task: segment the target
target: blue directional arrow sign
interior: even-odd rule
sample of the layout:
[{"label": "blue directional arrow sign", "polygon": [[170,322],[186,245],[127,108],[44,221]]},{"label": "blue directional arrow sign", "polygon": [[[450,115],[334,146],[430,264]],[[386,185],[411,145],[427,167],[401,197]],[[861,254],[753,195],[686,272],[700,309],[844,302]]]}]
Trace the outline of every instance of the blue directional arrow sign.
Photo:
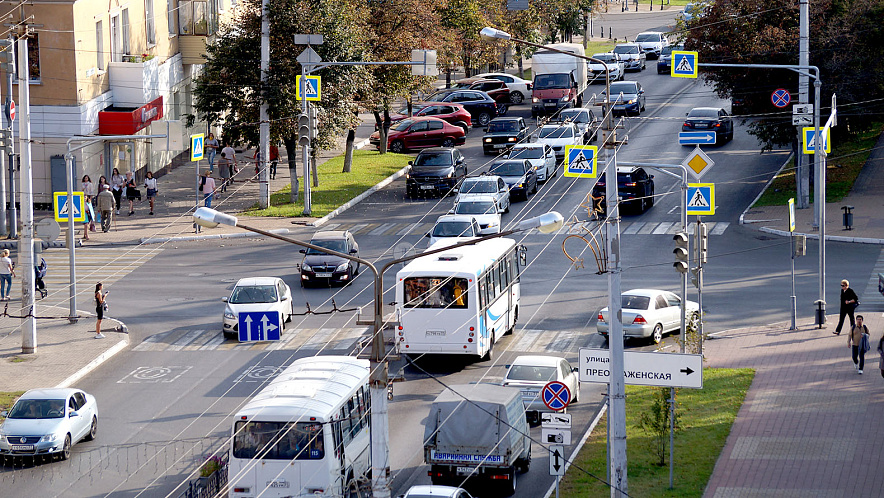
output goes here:
[{"label": "blue directional arrow sign", "polygon": [[269,341],[280,340],[281,328],[281,317],[279,312],[275,311],[265,311],[261,312],[240,312],[238,318],[238,333],[240,342],[265,341]]},{"label": "blue directional arrow sign", "polygon": [[717,134],[713,131],[695,132],[683,132],[685,131],[679,133],[678,139],[680,145],[711,145],[716,143]]},{"label": "blue directional arrow sign", "polygon": [[572,146],[566,146],[566,160],[564,176],[568,177],[583,178],[596,178],[597,174],[597,152],[598,148],[595,146]]},{"label": "blue directional arrow sign", "polygon": [[567,385],[559,381],[551,381],[544,386],[541,393],[542,399],[545,405],[550,409],[556,411],[562,410],[568,406],[571,400],[572,395]]},{"label": "blue directional arrow sign", "polygon": [[53,201],[55,220],[58,222],[68,222],[71,211],[73,214],[73,221],[78,222],[84,222],[86,219],[84,192],[73,192],[73,198],[71,202],[68,202],[68,197],[66,192],[54,192],[54,203]]}]

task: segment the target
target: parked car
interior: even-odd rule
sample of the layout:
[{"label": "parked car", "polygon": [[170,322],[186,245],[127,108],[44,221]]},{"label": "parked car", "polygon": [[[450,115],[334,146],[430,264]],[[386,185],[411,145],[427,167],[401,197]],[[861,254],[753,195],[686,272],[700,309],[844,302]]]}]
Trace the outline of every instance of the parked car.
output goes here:
[{"label": "parked car", "polygon": [[428,97],[427,101],[461,103],[472,116],[474,126],[486,126],[491,120],[497,116],[497,102],[487,94],[478,90],[456,89],[441,90]]},{"label": "parked car", "polygon": [[[653,206],[655,188],[653,176],[648,174],[642,167],[617,167],[618,193],[622,213],[627,209],[631,208],[638,213],[642,213]],[[603,213],[607,213],[605,200],[606,184],[606,176],[603,172],[593,188],[592,196],[597,199],[601,199],[599,206]]]},{"label": "parked car", "polygon": [[733,139],[734,129],[734,124],[730,115],[723,108],[703,107],[698,107],[691,110],[687,115],[682,127],[682,131],[700,131],[711,130],[716,132],[716,143],[722,143]]},{"label": "parked car", "polygon": [[[346,285],[359,273],[360,264],[341,257],[333,255],[314,249],[307,248],[299,251],[305,255],[300,267],[300,280],[303,287],[311,285],[326,285],[339,284]],[[312,244],[344,254],[358,257],[359,249],[354,237],[349,231],[322,231],[314,233],[311,239]]]},{"label": "parked car", "polygon": [[465,89],[478,90],[487,93],[497,104],[508,104],[511,102],[510,95],[510,91],[507,85],[502,81],[495,79],[488,79],[476,77],[466,78],[457,81],[453,87],[459,89]]},{"label": "parked car", "polygon": [[550,145],[554,152],[558,160],[562,160],[566,153],[567,146],[572,145],[584,145],[583,136],[576,123],[560,123],[558,124],[548,124],[541,127],[538,134],[537,143]]},{"label": "parked car", "polygon": [[592,61],[587,61],[588,77],[591,83],[606,83],[605,74],[606,70],[609,74],[608,78],[611,82],[623,79],[625,74],[625,64],[616,54],[610,53],[599,53],[592,56],[595,59],[602,61],[603,63]]},{"label": "parked car", "polygon": [[501,215],[499,211],[499,207],[492,195],[486,196],[476,196],[470,199],[457,202],[453,208],[449,211],[449,214],[468,215],[473,216],[479,225],[481,235],[499,233],[501,229]]},{"label": "parked car", "polygon": [[[680,331],[680,311],[681,301],[680,297],[669,291],[649,289],[634,289],[622,293],[621,297],[622,317],[622,325],[624,337],[649,339],[656,344],[660,342],[665,333]],[[609,331],[608,316],[608,308],[604,307],[598,314],[597,330],[600,335],[607,336]],[[692,301],[686,301],[686,318],[688,322],[695,322],[699,320],[699,305]]]},{"label": "parked car", "polygon": [[622,81],[610,84],[611,98],[614,102],[613,111],[613,115],[640,115],[645,109],[646,97],[641,83],[634,81]]},{"label": "parked car", "polygon": [[506,159],[501,161],[496,162],[489,168],[489,173],[500,176],[507,184],[509,188],[511,199],[518,198],[526,200],[530,194],[536,193],[537,189],[537,176],[534,168],[528,160],[521,159],[517,160]]},{"label": "parked car", "polygon": [[536,143],[517,144],[505,158],[512,159],[528,160],[534,169],[536,173],[538,181],[544,182],[556,175],[557,169],[557,159],[554,151],[549,144]]},{"label": "parked car", "polygon": [[573,108],[562,110],[558,115],[558,121],[566,123],[570,122],[576,124],[583,140],[583,144],[587,144],[593,141],[597,138],[597,133],[601,125],[600,121],[589,108]]},{"label": "parked car", "polygon": [[626,70],[643,71],[646,66],[646,55],[639,45],[634,43],[617,44],[612,52],[624,62]]},{"label": "parked car", "polygon": [[646,55],[645,57],[657,59],[661,55],[663,48],[669,45],[668,39],[664,33],[660,32],[641,32],[635,38],[634,42],[639,45]]},{"label": "parked car", "polygon": [[503,213],[509,212],[510,202],[509,188],[506,183],[500,176],[484,174],[477,177],[471,177],[464,179],[459,188],[455,202],[457,203],[487,196],[491,196],[498,207],[498,212]]},{"label": "parked car", "polygon": [[457,487],[438,485],[417,485],[409,488],[408,492],[398,498],[473,498],[465,489]]},{"label": "parked car", "polygon": [[484,154],[498,154],[518,143],[526,141],[529,137],[529,128],[523,117],[497,117],[489,123],[482,141]]},{"label": "parked car", "polygon": [[672,51],[684,51],[684,45],[680,44],[678,45],[669,45],[664,47],[657,62],[657,74],[671,74],[671,69]]},{"label": "parked car", "polygon": [[406,197],[413,198],[429,195],[449,195],[455,192],[458,185],[468,175],[468,167],[464,156],[457,148],[430,148],[422,150],[413,160],[408,163],[409,167],[406,173]]},{"label": "parked car", "polygon": [[[292,296],[289,286],[281,279],[276,277],[247,277],[239,280],[229,296],[222,299],[226,304],[223,315],[223,333],[226,338],[238,339],[239,335],[238,329],[239,313],[246,312],[278,312],[280,316],[280,323],[290,321],[294,311]],[[304,267],[302,263],[302,285]],[[331,278],[329,275],[319,278]]]},{"label": "parked car", "polygon": [[510,90],[510,102],[514,104],[518,104],[531,97],[532,82],[507,73],[485,73],[477,75],[477,77],[492,79],[496,79],[504,82]]},{"label": "parked car", "polygon": [[[435,146],[450,147],[465,144],[465,134],[462,128],[450,124],[438,118],[432,117],[417,117],[402,120],[390,127],[387,139],[389,151],[396,153],[402,153],[409,149],[418,149]],[[380,132],[376,131],[370,135],[369,142],[380,149]]]},{"label": "parked car", "polygon": [[[439,118],[463,129],[466,135],[472,126],[472,118],[469,112],[465,109],[463,105],[455,103],[442,103],[425,102],[421,103],[413,103],[412,110],[413,117],[426,117],[426,116]],[[397,112],[391,115],[391,122],[397,122],[407,118],[407,106],[397,110]],[[377,130],[377,123],[374,128]]]},{"label": "parked car", "polygon": [[73,446],[82,440],[90,441],[96,438],[98,423],[98,406],[94,396],[76,388],[44,388],[28,390],[20,397],[9,411],[1,414],[6,418],[0,426],[0,456],[9,457],[59,457],[62,461],[70,458]]},{"label": "parked car", "polygon": [[577,368],[572,366],[566,359],[554,356],[524,355],[516,358],[508,368],[505,376],[502,381],[503,386],[520,388],[529,424],[539,424],[541,412],[552,412],[543,402],[541,391],[546,384],[552,381],[558,381],[563,383],[569,388],[571,399],[571,405],[579,400],[579,384]]},{"label": "parked car", "polygon": [[447,240],[456,243],[480,236],[481,230],[474,216],[468,215],[443,215],[438,218],[431,231],[424,236],[429,238],[428,246],[432,246],[441,240]]}]

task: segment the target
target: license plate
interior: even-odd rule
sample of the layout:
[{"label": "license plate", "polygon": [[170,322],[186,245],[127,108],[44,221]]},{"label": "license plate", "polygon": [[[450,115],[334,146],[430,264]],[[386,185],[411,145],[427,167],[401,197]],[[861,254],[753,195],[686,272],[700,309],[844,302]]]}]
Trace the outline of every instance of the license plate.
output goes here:
[{"label": "license plate", "polygon": [[523,390],[522,392],[522,396],[525,397],[536,397],[539,395],[539,391],[533,390]]},{"label": "license plate", "polygon": [[445,330],[427,330],[425,335],[428,336],[439,336],[443,337],[447,334]]},{"label": "license plate", "polygon": [[12,445],[11,448],[14,451],[32,451],[34,450],[34,446],[32,445]]},{"label": "license plate", "polygon": [[547,102],[546,104],[545,102],[545,106],[550,107],[554,107],[556,104],[553,102]]},{"label": "license plate", "polygon": [[709,126],[708,124],[704,123],[697,123],[696,125],[695,123],[695,128],[708,128]]},{"label": "license plate", "polygon": [[494,147],[496,149],[500,149],[506,147],[506,144],[495,144]]},{"label": "license plate", "polygon": [[332,277],[332,273],[317,273],[314,275],[318,278],[330,278]]},{"label": "license plate", "polygon": [[432,185],[423,185],[419,187],[421,188],[419,189],[426,190],[432,190],[436,187]]},{"label": "license plate", "polygon": [[465,476],[467,476],[473,473],[474,469],[475,468],[469,467],[456,467],[456,471],[458,475]]}]

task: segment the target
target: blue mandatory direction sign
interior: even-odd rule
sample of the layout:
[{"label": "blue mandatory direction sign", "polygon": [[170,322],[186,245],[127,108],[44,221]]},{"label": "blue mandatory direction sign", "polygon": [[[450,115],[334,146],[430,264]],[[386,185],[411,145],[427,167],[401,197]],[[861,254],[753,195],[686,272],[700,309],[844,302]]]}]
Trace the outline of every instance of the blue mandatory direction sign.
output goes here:
[{"label": "blue mandatory direction sign", "polygon": [[53,204],[54,208],[55,221],[60,222],[65,222],[69,221],[70,213],[73,213],[73,222],[84,222],[86,219],[84,192],[73,192],[72,202],[68,202],[68,196],[66,192],[53,192],[54,200]]},{"label": "blue mandatory direction sign", "polygon": [[671,56],[671,77],[694,78],[698,78],[698,52],[692,51],[672,51]]},{"label": "blue mandatory direction sign", "polygon": [[263,312],[240,312],[238,318],[238,333],[240,342],[263,341],[274,341],[280,339],[281,331],[281,327],[280,313],[276,311],[267,311]]},{"label": "blue mandatory direction sign", "polygon": [[545,405],[550,409],[556,411],[565,409],[570,403],[572,394],[567,386],[563,383],[559,381],[551,381],[544,386],[541,393],[542,399]]},{"label": "blue mandatory direction sign", "polygon": [[597,154],[598,148],[595,146],[577,146],[571,145],[566,147],[566,162],[564,176],[568,177],[583,178],[596,178],[597,174]]},{"label": "blue mandatory direction sign", "polygon": [[717,134],[713,131],[697,131],[695,132],[680,132],[678,136],[679,144],[682,145],[711,145],[716,143]]}]

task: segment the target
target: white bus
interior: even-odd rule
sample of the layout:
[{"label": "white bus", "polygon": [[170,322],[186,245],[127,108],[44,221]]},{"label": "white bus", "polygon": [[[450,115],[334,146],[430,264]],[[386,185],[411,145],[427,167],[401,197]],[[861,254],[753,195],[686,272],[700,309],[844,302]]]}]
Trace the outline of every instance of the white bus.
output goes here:
[{"label": "white bus", "polygon": [[370,427],[369,361],[347,356],[318,356],[297,360],[282,372],[235,415],[228,468],[229,498],[332,497],[355,497],[356,481],[368,475],[370,470]]},{"label": "white bus", "polygon": [[[511,239],[497,238],[416,259],[397,273],[396,292],[396,306],[399,324],[396,336],[399,352],[413,356],[426,353],[474,355],[484,359],[490,358],[492,347],[499,338],[514,329],[518,317],[520,294],[519,277],[521,268],[525,263],[525,248]],[[430,249],[438,248],[443,242],[432,245]]]}]

